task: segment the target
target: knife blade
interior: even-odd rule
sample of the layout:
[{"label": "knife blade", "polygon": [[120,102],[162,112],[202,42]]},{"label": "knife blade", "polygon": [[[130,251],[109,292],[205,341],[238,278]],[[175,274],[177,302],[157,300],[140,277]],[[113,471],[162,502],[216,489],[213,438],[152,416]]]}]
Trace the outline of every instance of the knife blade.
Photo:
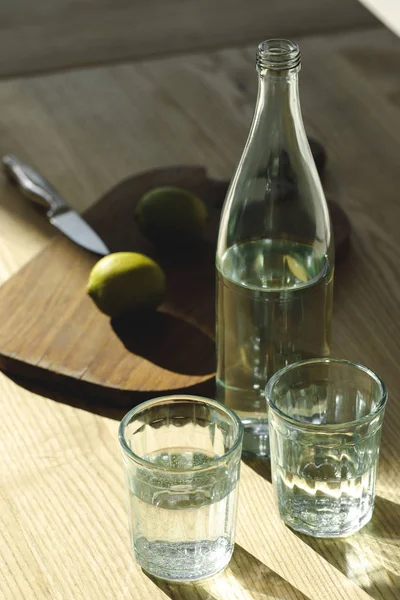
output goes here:
[{"label": "knife blade", "polygon": [[7,155],[2,158],[3,169],[10,181],[14,183],[23,194],[31,200],[47,208],[47,216],[51,224],[75,243],[92,252],[101,255],[109,255],[110,251],[98,235],[78,213],[69,207],[65,201],[48,181],[37,172],[14,156]]}]

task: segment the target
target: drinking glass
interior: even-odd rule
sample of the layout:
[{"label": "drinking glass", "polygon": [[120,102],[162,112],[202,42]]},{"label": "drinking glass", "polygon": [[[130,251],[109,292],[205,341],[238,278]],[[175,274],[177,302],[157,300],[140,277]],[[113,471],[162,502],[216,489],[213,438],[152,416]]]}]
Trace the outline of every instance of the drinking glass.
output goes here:
[{"label": "drinking glass", "polygon": [[361,365],[349,361],[325,358],[302,361],[286,367],[275,374],[267,384],[266,393],[269,405],[269,416],[272,478],[277,494],[280,515],[284,522],[292,528],[306,534],[318,537],[340,537],[352,534],[365,525],[371,518],[374,504],[376,472],[378,460],[382,425],[387,397],[386,385],[373,371]]},{"label": "drinking glass", "polygon": [[233,551],[243,429],[242,423],[233,411],[214,400],[194,396],[176,395],[153,399],[134,408],[123,418],[119,430],[128,500],[128,512],[131,541],[136,560],[143,569],[160,578],[175,581],[191,581],[214,575],[228,564]]}]

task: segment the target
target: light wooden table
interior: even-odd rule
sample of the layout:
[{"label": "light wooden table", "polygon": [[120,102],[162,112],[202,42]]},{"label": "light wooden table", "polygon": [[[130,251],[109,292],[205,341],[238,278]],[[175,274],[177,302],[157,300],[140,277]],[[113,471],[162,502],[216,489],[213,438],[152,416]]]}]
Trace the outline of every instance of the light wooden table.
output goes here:
[{"label": "light wooden table", "polygon": [[[170,585],[150,579],[135,564],[129,547],[119,451],[116,437],[118,412],[104,416],[105,406],[87,405],[82,398],[65,398],[64,404],[32,390],[28,383],[0,375],[0,524],[0,599],[17,600],[199,599],[203,600],[290,599],[328,600],[373,598],[387,600],[400,598],[400,406],[398,397],[400,344],[399,304],[400,300],[400,167],[400,40],[362,12],[361,22],[327,33],[299,38],[303,57],[301,92],[303,112],[308,132],[321,140],[328,150],[330,179],[335,181],[336,195],[350,217],[354,229],[352,252],[336,272],[334,322],[334,355],[358,360],[377,370],[388,384],[390,396],[384,427],[375,514],[370,524],[357,534],[344,540],[316,540],[290,532],[278,519],[267,469],[258,463],[243,464],[236,550],[229,568],[220,576],[197,585]],[[0,153],[13,152],[45,173],[75,209],[82,210],[123,178],[148,168],[179,163],[205,164],[214,177],[229,177],[243,147],[255,101],[254,51],[261,32],[256,18],[253,44],[142,61],[4,80],[0,84]],[[0,178],[0,277],[3,282],[47,244],[54,230]],[[42,63],[34,62],[32,69],[43,70],[72,63],[47,54]],[[24,70],[15,63],[13,73],[29,72],[29,60]],[[3,54],[3,73],[11,73]],[[18,17],[8,18],[10,32]],[[360,7],[354,3],[349,12],[354,15]],[[238,42],[228,36],[222,43]]]}]

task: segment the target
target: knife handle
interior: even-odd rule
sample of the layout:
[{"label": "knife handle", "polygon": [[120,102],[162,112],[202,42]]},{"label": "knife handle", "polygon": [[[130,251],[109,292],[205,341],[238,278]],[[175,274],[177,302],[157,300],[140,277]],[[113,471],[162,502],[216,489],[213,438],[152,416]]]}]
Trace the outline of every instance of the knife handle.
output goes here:
[{"label": "knife handle", "polygon": [[66,212],[69,208],[67,204],[54,188],[50,185],[48,181],[32,168],[22,162],[13,155],[7,155],[2,158],[3,168],[9,180],[17,186],[26,197],[48,209],[47,216],[50,218]]}]

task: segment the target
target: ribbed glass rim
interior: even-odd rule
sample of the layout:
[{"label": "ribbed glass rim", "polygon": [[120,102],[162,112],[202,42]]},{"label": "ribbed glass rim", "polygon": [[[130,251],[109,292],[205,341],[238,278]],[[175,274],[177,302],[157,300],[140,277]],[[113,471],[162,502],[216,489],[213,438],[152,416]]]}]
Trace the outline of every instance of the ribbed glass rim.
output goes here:
[{"label": "ribbed glass rim", "polygon": [[281,38],[274,38],[263,41],[259,44],[257,49],[256,64],[257,71],[267,70],[266,69],[274,71],[291,70],[299,67],[301,63],[301,54],[298,44],[289,39]]},{"label": "ribbed glass rim", "polygon": [[[266,397],[269,408],[283,419],[298,428],[323,431],[341,430],[350,428],[365,423],[369,422],[381,412],[385,407],[388,398],[387,387],[381,378],[372,370],[367,367],[356,362],[344,359],[330,358],[317,358],[295,362],[281,369],[274,374],[268,382],[266,386]],[[286,413],[279,408],[271,398],[273,393],[273,389],[280,379],[289,372],[308,365],[316,365],[321,363],[342,364],[352,367],[367,374],[378,386],[380,394],[380,400],[375,409],[368,414],[356,420],[340,423],[325,423],[321,424],[313,423],[306,423]]]},{"label": "ribbed glass rim", "polygon": [[[118,437],[122,451],[134,461],[147,468],[154,470],[168,471],[175,473],[184,473],[205,471],[213,468],[233,454],[242,443],[244,428],[240,419],[236,413],[228,407],[218,401],[206,397],[181,394],[158,397],[143,402],[132,409],[124,416],[120,423],[118,431]],[[173,401],[182,403],[187,402],[191,402],[205,405],[219,410],[226,414],[237,426],[235,441],[226,453],[214,459],[206,465],[199,465],[189,468],[177,468],[172,469],[169,466],[157,465],[139,456],[128,446],[125,434],[127,426],[131,422],[135,415],[155,406],[171,404]]]}]

